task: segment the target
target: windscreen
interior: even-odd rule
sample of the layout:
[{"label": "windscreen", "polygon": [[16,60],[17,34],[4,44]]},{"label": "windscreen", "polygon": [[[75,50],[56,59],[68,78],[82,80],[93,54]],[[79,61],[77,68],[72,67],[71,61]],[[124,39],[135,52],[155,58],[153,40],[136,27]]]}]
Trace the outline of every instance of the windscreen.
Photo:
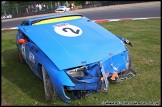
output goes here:
[{"label": "windscreen", "polygon": [[64,17],[61,17],[49,19],[45,19],[34,22],[32,25],[34,25],[47,24],[57,22],[59,22],[71,20],[78,19],[82,17],[83,16],[68,16]]}]

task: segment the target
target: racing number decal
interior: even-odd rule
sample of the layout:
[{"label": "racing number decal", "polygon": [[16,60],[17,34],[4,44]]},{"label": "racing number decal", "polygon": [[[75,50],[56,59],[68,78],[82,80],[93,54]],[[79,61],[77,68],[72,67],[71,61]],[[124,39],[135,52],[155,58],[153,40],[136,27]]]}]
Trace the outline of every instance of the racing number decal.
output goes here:
[{"label": "racing number decal", "polygon": [[25,46],[26,45],[22,44],[21,50],[22,52],[22,56],[23,54],[24,59],[26,59]]},{"label": "racing number decal", "polygon": [[82,34],[82,30],[78,27],[73,25],[71,25],[67,23],[62,23],[64,24],[58,24],[54,26],[54,31],[59,34],[63,36],[72,37],[80,36]]},{"label": "racing number decal", "polygon": [[65,28],[61,29],[65,32],[69,32],[66,30],[68,29],[72,32],[76,34],[79,34],[80,29],[79,31],[77,28],[77,31],[75,31],[71,28]]}]

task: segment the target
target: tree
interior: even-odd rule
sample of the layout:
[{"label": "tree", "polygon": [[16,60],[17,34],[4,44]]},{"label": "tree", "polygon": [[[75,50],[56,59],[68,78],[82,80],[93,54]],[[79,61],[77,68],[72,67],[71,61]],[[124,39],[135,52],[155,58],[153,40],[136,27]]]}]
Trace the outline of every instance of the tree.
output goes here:
[{"label": "tree", "polygon": [[74,1],[75,5],[78,6],[76,5],[80,5],[84,6],[86,1]]}]

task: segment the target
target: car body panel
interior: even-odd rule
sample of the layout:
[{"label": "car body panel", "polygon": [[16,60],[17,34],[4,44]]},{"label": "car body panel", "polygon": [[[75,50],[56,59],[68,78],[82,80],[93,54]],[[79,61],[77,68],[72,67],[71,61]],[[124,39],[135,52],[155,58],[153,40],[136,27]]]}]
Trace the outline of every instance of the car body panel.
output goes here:
[{"label": "car body panel", "polygon": [[[24,57],[25,61],[30,67],[35,74],[41,79],[42,79],[42,76],[39,74],[38,69],[38,64],[40,64],[45,67],[45,69],[49,72],[47,73],[51,74],[50,76],[52,81],[57,81],[55,80],[59,81],[59,84],[62,85],[70,86],[74,86],[74,84],[70,81],[69,81],[70,79],[69,78],[64,71],[59,70],[55,64],[53,64],[53,62],[49,59],[48,58],[40,49],[39,47],[38,47],[30,40],[31,41],[24,45],[19,45],[17,44],[19,50],[21,50],[24,54],[23,55],[23,59]],[[61,77],[61,78],[65,78],[62,80],[57,79]],[[22,49],[24,49],[24,53],[23,50]],[[19,39],[18,37],[17,39]]]},{"label": "car body panel", "polygon": [[[78,66],[80,66],[99,61],[109,57],[108,54],[112,54],[114,55],[119,53],[125,50],[125,47],[121,44],[123,44],[120,40],[111,33],[110,34],[107,30],[107,35],[104,34],[104,29],[100,29],[97,31],[98,29],[91,29],[90,27],[92,22],[87,22],[87,18],[80,18],[82,19],[78,19],[70,21],[64,21],[60,23],[53,23],[44,25],[30,26],[20,26],[19,29],[21,29],[31,40],[35,42],[40,49],[50,58],[52,62],[56,64],[57,67],[61,70],[71,68]],[[67,26],[64,24],[69,24],[75,26],[79,26],[80,30],[82,30],[82,34],[78,36],[71,37],[67,36],[63,36],[59,34],[54,30],[56,25],[57,26]],[[69,29],[67,33],[72,33]],[[45,41],[48,41],[45,46],[44,43]],[[62,63],[65,61],[69,62],[71,63]],[[93,26],[95,26],[94,23]],[[107,37],[108,34],[109,37]],[[100,51],[95,51],[98,50]],[[81,54],[76,54],[79,53]]]}]

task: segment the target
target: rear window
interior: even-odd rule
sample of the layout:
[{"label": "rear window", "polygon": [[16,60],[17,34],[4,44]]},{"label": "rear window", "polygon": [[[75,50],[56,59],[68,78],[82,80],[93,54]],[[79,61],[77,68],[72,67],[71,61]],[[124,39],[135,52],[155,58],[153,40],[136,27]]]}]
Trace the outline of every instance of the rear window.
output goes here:
[{"label": "rear window", "polygon": [[61,17],[49,19],[44,19],[33,23],[32,25],[36,25],[45,24],[57,22],[60,22],[70,20],[78,19],[82,17],[83,16],[68,16],[64,17]]}]

